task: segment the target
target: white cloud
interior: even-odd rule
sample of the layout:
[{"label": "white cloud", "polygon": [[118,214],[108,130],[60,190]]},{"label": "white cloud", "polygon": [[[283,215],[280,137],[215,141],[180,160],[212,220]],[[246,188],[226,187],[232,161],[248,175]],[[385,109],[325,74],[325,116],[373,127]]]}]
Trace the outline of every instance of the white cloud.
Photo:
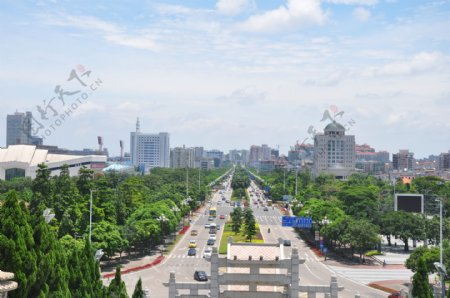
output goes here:
[{"label": "white cloud", "polygon": [[240,24],[240,28],[245,31],[262,32],[267,32],[300,27],[307,25],[323,24],[326,19],[326,14],[321,8],[319,0],[288,0],[287,5],[283,5],[276,9],[268,11],[262,14],[250,16],[247,20]]},{"label": "white cloud", "polygon": [[327,0],[325,1],[331,3],[335,4],[339,4],[354,5],[374,5],[378,3],[378,0]]},{"label": "white cloud", "polygon": [[219,13],[226,15],[236,15],[248,9],[254,8],[256,6],[253,0],[218,0],[217,4],[216,2],[216,7]]},{"label": "white cloud", "polygon": [[267,93],[263,91],[261,91],[256,88],[252,86],[253,87],[247,87],[234,90],[229,96],[224,96],[218,97],[218,100],[224,101],[223,100],[227,101],[229,100],[235,102],[239,104],[256,104],[260,103],[266,99],[267,97]]},{"label": "white cloud", "polygon": [[53,15],[45,15],[44,18],[48,24],[66,27],[78,28],[84,30],[91,31],[102,36],[106,40],[115,44],[121,45],[138,49],[143,49],[155,51],[158,47],[151,37],[146,34],[138,34],[135,36],[130,35],[122,28],[112,23],[106,22],[97,18],[88,16],[83,16],[61,15],[57,16]]},{"label": "white cloud", "polygon": [[390,63],[383,66],[377,67],[372,67],[363,72],[364,75],[369,76],[398,76],[405,75],[418,74],[422,73],[438,68],[445,63],[445,59],[444,55],[438,52],[422,52],[415,55],[406,61]]},{"label": "white cloud", "polygon": [[362,7],[358,7],[353,10],[353,16],[358,20],[362,22],[366,22],[371,16],[371,12],[369,10]]}]

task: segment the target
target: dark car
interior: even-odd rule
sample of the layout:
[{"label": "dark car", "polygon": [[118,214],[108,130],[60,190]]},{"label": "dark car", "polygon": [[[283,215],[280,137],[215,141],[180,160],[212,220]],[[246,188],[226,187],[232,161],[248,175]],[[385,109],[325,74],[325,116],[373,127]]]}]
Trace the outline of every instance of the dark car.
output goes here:
[{"label": "dark car", "polygon": [[195,271],[194,275],[194,279],[198,281],[208,281],[208,278],[205,272],[206,271]]},{"label": "dark car", "polygon": [[268,207],[264,207],[263,211],[268,211]]},{"label": "dark car", "polygon": [[283,245],[286,246],[291,246],[291,241],[287,239],[283,241]]},{"label": "dark car", "polygon": [[405,296],[403,296],[400,292],[396,292],[391,294],[387,297],[390,298],[405,298]]},{"label": "dark car", "polygon": [[196,249],[194,248],[190,248],[188,251],[188,256],[195,256],[196,254]]},{"label": "dark car", "polygon": [[207,244],[208,245],[214,245],[215,244],[215,240],[213,239],[208,239]]}]

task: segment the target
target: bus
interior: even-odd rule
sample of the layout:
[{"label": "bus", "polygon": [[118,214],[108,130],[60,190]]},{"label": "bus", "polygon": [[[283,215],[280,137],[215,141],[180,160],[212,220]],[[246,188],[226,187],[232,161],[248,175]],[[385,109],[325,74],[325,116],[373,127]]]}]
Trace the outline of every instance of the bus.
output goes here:
[{"label": "bus", "polygon": [[214,217],[215,218],[217,214],[217,208],[215,207],[210,207],[209,211],[209,215],[210,217]]},{"label": "bus", "polygon": [[268,200],[266,201],[267,205],[268,206],[272,206],[272,200]]}]

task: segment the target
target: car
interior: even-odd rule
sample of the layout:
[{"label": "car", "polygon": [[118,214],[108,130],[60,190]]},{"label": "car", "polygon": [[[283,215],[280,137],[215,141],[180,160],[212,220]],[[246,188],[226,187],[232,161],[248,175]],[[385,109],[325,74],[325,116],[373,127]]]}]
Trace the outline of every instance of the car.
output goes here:
[{"label": "car", "polygon": [[205,272],[206,271],[195,271],[194,275],[194,279],[198,281],[208,281],[208,278]]},{"label": "car", "polygon": [[209,218],[208,216],[208,221],[214,221],[214,217],[210,216]]},{"label": "car", "polygon": [[191,248],[196,248],[197,247],[196,240],[190,240],[189,243],[188,247]]},{"label": "car", "polygon": [[268,211],[268,207],[266,205],[263,209],[263,211]]},{"label": "car", "polygon": [[210,250],[212,249],[206,249],[203,253],[203,258],[211,258],[212,251]]},{"label": "car", "polygon": [[287,239],[286,238],[283,242],[283,245],[286,246],[291,246],[291,241]]},{"label": "car", "polygon": [[213,239],[208,239],[207,241],[207,245],[214,245],[215,244],[215,240]]},{"label": "car", "polygon": [[406,296],[403,296],[401,292],[396,292],[391,294],[387,297],[390,298],[406,298]]},{"label": "car", "polygon": [[220,230],[220,224],[217,224],[216,226],[216,230]]},{"label": "car", "polygon": [[192,230],[190,234],[192,235],[190,236],[197,236],[198,235],[198,231],[196,230]]},{"label": "car", "polygon": [[216,238],[216,235],[214,234],[210,234],[209,237],[209,239],[213,239],[215,242]]},{"label": "car", "polygon": [[189,248],[188,252],[188,256],[195,256],[196,254],[196,249],[194,248]]},{"label": "car", "polygon": [[209,229],[210,227],[210,223],[206,222],[208,223],[205,223],[204,227]]},{"label": "car", "polygon": [[222,216],[221,214],[219,218],[221,219],[225,219],[225,215],[222,214]]},{"label": "car", "polygon": [[236,202],[236,206],[239,207],[241,206],[241,202]]}]

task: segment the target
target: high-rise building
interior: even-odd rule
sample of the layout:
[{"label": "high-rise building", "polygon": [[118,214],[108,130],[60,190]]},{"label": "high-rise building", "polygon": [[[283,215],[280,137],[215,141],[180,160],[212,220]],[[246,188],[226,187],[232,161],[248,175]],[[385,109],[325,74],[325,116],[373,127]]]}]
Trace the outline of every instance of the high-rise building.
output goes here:
[{"label": "high-rise building", "polygon": [[271,149],[267,144],[263,144],[261,147],[262,153],[262,158],[260,159],[265,160],[271,160]]},{"label": "high-rise building", "polygon": [[156,167],[170,167],[169,133],[161,132],[157,134],[144,133],[140,132],[140,123],[138,117],[136,125],[136,131],[130,133],[130,146],[131,160],[133,165],[144,169],[148,171]]},{"label": "high-rise building", "polygon": [[7,127],[6,146],[20,144],[29,145],[27,144],[32,144],[32,112],[21,113],[17,112],[11,115],[7,115]]},{"label": "high-rise building", "polygon": [[393,154],[393,169],[398,171],[413,170],[414,168],[414,153],[410,152],[408,152],[410,151],[405,149],[403,150],[399,150],[399,152],[395,154]]},{"label": "high-rise building", "polygon": [[316,134],[314,138],[314,173],[316,176],[322,173],[328,173],[332,174],[339,179],[345,179],[353,173],[355,172],[355,137],[352,135],[345,136],[345,127],[335,121],[327,125],[324,130],[324,134]]},{"label": "high-rise building", "polygon": [[194,168],[195,166],[195,149],[193,148],[187,148],[184,146],[182,147],[177,147],[172,149],[170,155],[170,163],[172,168]]},{"label": "high-rise building", "polygon": [[362,144],[364,145],[355,145],[356,156],[356,160],[359,161],[375,161],[383,163],[388,163],[389,161],[389,152],[385,151],[380,151],[376,152],[374,148],[373,148],[367,144]]},{"label": "high-rise building", "polygon": [[450,152],[446,153],[441,153],[439,156],[439,170],[444,171],[448,171],[450,168]]},{"label": "high-rise building", "polygon": [[224,153],[223,152],[219,150],[214,149],[212,150],[206,151],[206,156],[208,159],[212,159],[214,162],[214,167],[221,167],[224,155]]}]

